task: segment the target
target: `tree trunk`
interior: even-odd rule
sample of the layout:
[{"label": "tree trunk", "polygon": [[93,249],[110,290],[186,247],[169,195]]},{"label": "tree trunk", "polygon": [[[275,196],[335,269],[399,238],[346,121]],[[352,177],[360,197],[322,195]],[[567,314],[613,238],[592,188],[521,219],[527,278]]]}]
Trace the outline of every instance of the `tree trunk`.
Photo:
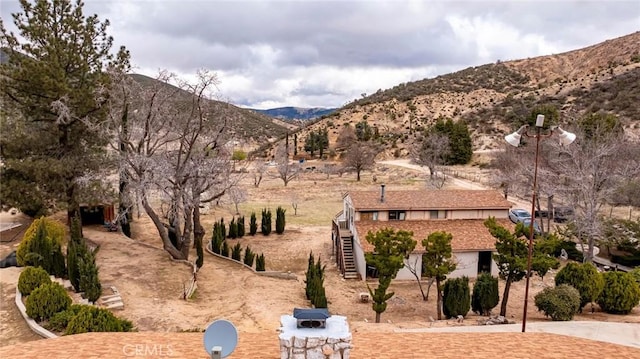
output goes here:
[{"label": "tree trunk", "polygon": [[361,171],[360,170],[356,170],[357,174],[357,181],[360,181],[361,180],[361,176],[360,175]]},{"label": "tree trunk", "polygon": [[426,296],[425,301],[427,301],[429,300],[429,296],[430,290],[435,280],[432,278],[430,278],[428,284]]},{"label": "tree trunk", "polygon": [[500,315],[502,316],[506,316],[507,303],[508,301],[509,294],[511,283],[511,279],[507,277],[507,280],[505,284],[505,288],[503,294],[503,298],[501,304]]},{"label": "tree trunk", "polygon": [[[197,248],[201,248],[196,252],[203,253],[202,247],[203,245],[203,239],[206,232],[200,221],[200,216],[199,205],[196,205],[193,212],[194,242],[194,246]],[[201,264],[203,259],[200,259]]]},{"label": "tree trunk", "polygon": [[68,206],[67,209],[67,219],[69,227],[70,227],[76,217],[79,224],[80,236],[83,237],[82,224],[82,220],[80,211],[80,207],[76,197],[76,185],[72,179],[68,179],[68,186],[66,192],[66,198]]},{"label": "tree trunk", "polygon": [[375,322],[378,323],[380,323],[381,313],[376,312]]},{"label": "tree trunk", "polygon": [[440,320],[442,319],[442,293],[440,289],[440,280],[438,279],[436,279],[435,284],[436,282],[437,298],[437,319]]},{"label": "tree trunk", "polygon": [[174,259],[186,259],[181,252],[173,246],[170,240],[168,235],[168,231],[163,224],[159,217],[156,213],[148,203],[146,199],[146,194],[142,194],[142,204],[145,211],[149,216],[156,227],[161,238],[163,245],[163,249],[167,251]]}]

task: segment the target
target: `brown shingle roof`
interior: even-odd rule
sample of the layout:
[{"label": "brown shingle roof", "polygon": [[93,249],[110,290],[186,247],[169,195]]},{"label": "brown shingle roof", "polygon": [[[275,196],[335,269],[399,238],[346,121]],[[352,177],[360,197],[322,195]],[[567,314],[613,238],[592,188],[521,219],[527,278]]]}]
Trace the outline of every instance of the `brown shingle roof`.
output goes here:
[{"label": "brown shingle roof", "polygon": [[[351,359],[391,359],[432,358],[467,358],[471,359],[500,358],[565,358],[579,356],[586,359],[607,357],[616,358],[640,358],[640,349],[603,342],[547,333],[425,333],[353,332]],[[69,358],[153,358],[164,357],[198,359],[209,358],[203,348],[203,333],[138,332],[140,333],[88,333],[41,340],[8,346],[0,348],[0,357],[16,359],[46,358],[50,359]],[[280,359],[279,341],[276,332],[263,332],[261,333],[240,333],[238,347],[228,358],[233,359]],[[135,349],[139,350],[136,356]]]},{"label": "brown shingle roof", "polygon": [[384,202],[380,202],[381,196],[381,191],[354,191],[348,193],[356,210],[381,210],[385,209],[406,210],[436,210],[459,209],[507,209],[511,207],[511,203],[505,199],[503,195],[499,192],[494,190],[408,190],[400,191],[386,190]]},{"label": "brown shingle roof", "polygon": [[[428,237],[428,235],[436,231],[444,231],[452,234],[452,249],[458,252],[465,251],[494,250],[496,239],[492,236],[484,225],[484,219],[471,219],[449,220],[444,219],[442,220],[425,220],[385,221],[358,221],[354,223],[356,227],[361,245],[365,252],[372,252],[374,248],[365,238],[369,231],[375,232],[383,228],[392,228],[397,231],[399,230],[412,231],[414,240],[418,242],[415,252],[422,252],[423,248],[421,244],[422,240]],[[512,231],[515,226],[507,219],[496,219],[497,223]]]}]

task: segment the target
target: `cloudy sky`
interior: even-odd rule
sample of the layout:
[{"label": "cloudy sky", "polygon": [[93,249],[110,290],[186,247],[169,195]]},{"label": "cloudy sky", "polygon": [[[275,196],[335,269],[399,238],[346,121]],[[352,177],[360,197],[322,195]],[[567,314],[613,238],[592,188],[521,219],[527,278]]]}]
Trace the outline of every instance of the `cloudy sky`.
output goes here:
[{"label": "cloudy sky", "polygon": [[[85,12],[111,21],[110,33],[116,45],[125,45],[131,52],[135,72],[153,76],[162,68],[188,79],[200,68],[210,69],[218,73],[220,94],[227,101],[243,107],[266,108],[285,106],[314,107],[338,107],[364,94],[392,87],[400,83],[427,78],[485,63],[553,54],[583,47],[640,30],[640,0],[613,1],[406,1],[394,0],[348,1],[326,0],[307,1],[211,0],[86,0]],[[16,0],[0,0],[0,11],[5,24],[11,21],[10,14],[20,9]]]}]

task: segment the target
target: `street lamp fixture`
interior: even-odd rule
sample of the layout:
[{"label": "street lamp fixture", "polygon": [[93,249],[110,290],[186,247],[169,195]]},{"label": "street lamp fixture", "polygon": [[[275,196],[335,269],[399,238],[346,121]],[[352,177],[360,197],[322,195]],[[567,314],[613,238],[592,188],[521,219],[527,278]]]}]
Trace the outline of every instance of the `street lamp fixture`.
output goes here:
[{"label": "street lamp fixture", "polygon": [[[538,114],[536,118],[535,129],[535,133],[529,133],[529,126],[525,125],[521,127],[514,133],[505,136],[505,141],[514,147],[518,147],[522,136],[536,139],[535,160],[532,194],[532,208],[530,213],[534,216],[535,210],[536,195],[537,189],[537,178],[539,159],[539,155],[540,139],[550,137],[556,132],[560,140],[560,144],[564,146],[571,144],[576,139],[576,135],[570,132],[562,130],[559,126],[552,126],[548,132],[543,132],[542,130],[544,123],[544,115]],[[534,224],[535,218],[532,218],[529,229],[527,266],[523,315],[522,330],[523,334],[526,330],[526,324],[530,282],[534,232]]]}]

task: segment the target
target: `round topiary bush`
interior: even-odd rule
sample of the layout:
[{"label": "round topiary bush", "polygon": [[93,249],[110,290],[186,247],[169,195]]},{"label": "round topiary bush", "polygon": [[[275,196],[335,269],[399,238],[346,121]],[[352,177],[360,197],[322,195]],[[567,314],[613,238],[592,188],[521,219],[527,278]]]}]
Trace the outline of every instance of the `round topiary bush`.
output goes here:
[{"label": "round topiary bush", "polygon": [[26,311],[28,316],[37,321],[47,320],[56,313],[66,310],[71,304],[72,300],[63,287],[59,283],[51,282],[53,283],[44,284],[35,289],[27,298],[26,303]]},{"label": "round topiary bush", "polygon": [[588,303],[594,302],[603,290],[604,282],[602,275],[593,264],[589,263],[580,264],[576,263],[569,263],[557,273],[555,279],[556,287],[562,284],[566,284],[570,285],[579,291],[581,297],[580,310]]},{"label": "round topiary bush", "polygon": [[43,269],[39,267],[26,267],[21,273],[19,277],[18,284],[18,289],[23,296],[28,296],[38,287],[43,284],[47,284],[52,283],[49,274]]},{"label": "round topiary bush", "polygon": [[31,225],[26,230],[16,252],[16,259],[19,266],[24,266],[29,265],[27,257],[30,252],[38,252],[37,248],[33,248],[34,244],[33,242],[37,235],[39,225],[42,223],[44,224],[48,242],[56,241],[61,245],[63,244],[65,236],[65,226],[59,222],[45,217],[41,217],[33,221]]},{"label": "round topiary bush", "polygon": [[568,321],[573,319],[573,317],[578,311],[580,307],[580,295],[579,291],[570,285],[563,284],[552,288],[546,288],[535,296],[535,304],[539,311],[543,311],[545,315],[555,321]]},{"label": "round topiary bush", "polygon": [[615,314],[628,314],[640,301],[640,287],[631,274],[623,272],[616,271],[614,272],[607,272],[603,274],[604,282],[604,288],[597,301],[602,310],[608,313]]},{"label": "round topiary bush", "polygon": [[66,329],[65,334],[69,335],[90,332],[128,332],[132,330],[133,326],[131,322],[127,320],[119,318],[112,314],[109,310],[92,306],[83,306],[78,313],[69,322]]}]

